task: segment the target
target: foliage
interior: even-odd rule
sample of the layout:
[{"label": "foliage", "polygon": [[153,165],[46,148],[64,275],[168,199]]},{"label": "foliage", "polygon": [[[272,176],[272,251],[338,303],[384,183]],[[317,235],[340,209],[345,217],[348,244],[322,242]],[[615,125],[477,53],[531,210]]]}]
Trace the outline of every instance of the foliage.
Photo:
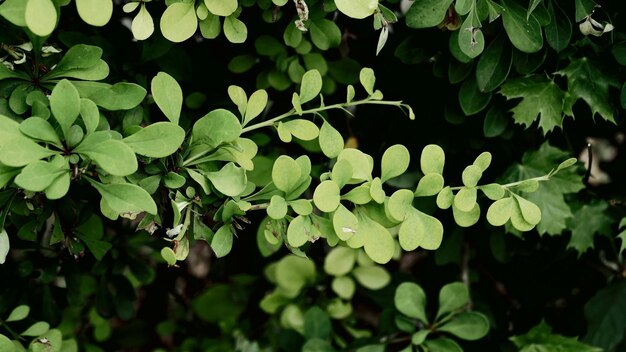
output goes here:
[{"label": "foliage", "polygon": [[[552,0],[414,0],[140,0],[0,0],[0,318],[0,351],[151,350],[328,351],[623,350],[622,301],[625,238],[624,231],[623,187],[608,180],[625,176],[614,146],[622,143],[621,114],[626,106],[624,23],[620,7],[581,0],[568,5]],[[600,268],[589,282],[580,282],[578,269],[590,275],[589,268]],[[437,307],[426,300],[438,292]],[[556,319],[563,310],[573,319]],[[138,333],[158,323],[155,332]],[[584,336],[584,343],[566,335]]]}]

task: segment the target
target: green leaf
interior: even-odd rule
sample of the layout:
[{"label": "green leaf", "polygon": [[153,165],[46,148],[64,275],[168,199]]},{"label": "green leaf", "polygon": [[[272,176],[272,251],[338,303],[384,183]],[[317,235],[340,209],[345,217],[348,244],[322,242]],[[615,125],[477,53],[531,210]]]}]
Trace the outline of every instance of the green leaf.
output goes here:
[{"label": "green leaf", "polygon": [[545,36],[548,43],[555,51],[560,52],[564,50],[569,44],[572,34],[572,26],[569,17],[558,4],[552,1],[548,1],[548,11],[550,15],[551,21],[545,28]]},{"label": "green leaf", "polygon": [[365,67],[363,68],[362,68],[359,75],[359,79],[361,83],[368,95],[372,95],[376,92],[374,90],[375,80],[375,76],[374,71],[370,68]]},{"label": "green leaf", "polygon": [[140,40],[145,40],[149,38],[154,32],[154,21],[149,12],[147,11],[145,3],[141,3],[141,5],[138,14],[134,18],[131,24],[131,30],[135,39]]},{"label": "green leaf", "polygon": [[404,282],[399,285],[395,291],[394,302],[396,309],[406,316],[417,319],[428,325],[428,320],[425,312],[426,300],[426,296],[422,288],[417,284],[409,282]]},{"label": "green leaf", "polygon": [[0,163],[13,167],[20,167],[41,159],[56,154],[54,152],[42,147],[24,135],[19,130],[19,124],[7,117],[0,115]]},{"label": "green leaf", "polygon": [[16,176],[15,183],[20,187],[33,192],[40,192],[44,190],[54,182],[59,177],[64,173],[69,172],[69,168],[63,169],[58,167],[51,163],[39,160],[31,163],[24,167],[19,175]]},{"label": "green leaf", "polygon": [[518,205],[524,220],[530,224],[534,225],[538,224],[541,219],[541,211],[538,206],[531,202],[517,195],[513,195]]},{"label": "green leaf", "polygon": [[312,100],[320,93],[322,86],[322,79],[320,74],[318,70],[310,70],[303,75],[301,84],[299,98],[300,96],[300,104],[303,104]]},{"label": "green leaf", "polygon": [[139,105],[146,95],[147,91],[142,87],[136,84],[121,82],[104,89],[100,89],[94,94],[87,97],[99,106],[105,109],[113,111],[122,110],[129,110]]},{"label": "green leaf", "polygon": [[566,352],[601,352],[602,349],[590,346],[578,341],[578,339],[574,337],[567,337],[552,333],[552,329],[543,319],[539,324],[526,333],[527,334],[511,337],[510,339],[518,348],[520,352],[549,352],[553,351]]},{"label": "green leaf", "polygon": [[33,116],[25,120],[20,124],[19,128],[21,133],[32,138],[45,142],[53,144],[61,149],[62,144],[55,130],[49,122],[37,116]]},{"label": "green leaf", "polygon": [[431,173],[426,175],[420,179],[418,185],[414,194],[415,197],[424,197],[437,195],[443,188],[444,184],[444,178],[439,174]]},{"label": "green leaf", "polygon": [[607,215],[608,205],[606,202],[597,202],[593,204],[586,204],[576,211],[568,222],[568,228],[571,229],[572,234],[569,242],[566,248],[572,248],[576,250],[580,256],[589,249],[594,247],[594,236],[596,233],[608,236],[612,235],[612,230],[613,218]]},{"label": "green leaf", "polygon": [[393,220],[400,222],[405,220],[411,213],[414,209],[412,206],[414,196],[410,190],[405,189],[401,189],[393,193],[386,204],[387,209],[390,216]]},{"label": "green leaf", "polygon": [[439,291],[439,307],[436,318],[437,319],[448,313],[454,312],[462,308],[468,304],[469,300],[469,292],[467,286],[461,282],[455,282],[446,285]]},{"label": "green leaf", "polygon": [[6,260],[6,258],[10,249],[10,243],[8,235],[5,229],[3,227],[0,233],[0,264],[4,264]]},{"label": "green leaf", "polygon": [[162,258],[165,260],[168,265],[172,266],[176,264],[176,255],[174,251],[169,247],[163,247],[160,253]]},{"label": "green leaf", "polygon": [[313,211],[313,207],[311,204],[310,200],[302,199],[297,199],[299,200],[295,200],[288,202],[288,205],[299,215],[305,215],[303,216],[310,215]]},{"label": "green leaf", "polygon": [[410,160],[410,155],[408,149],[402,145],[394,145],[386,150],[382,157],[381,166],[381,180],[384,182],[389,179],[399,176],[405,172],[408,168]]},{"label": "green leaf", "polygon": [[313,339],[317,338],[322,339],[328,339],[332,331],[332,327],[330,319],[327,313],[317,306],[312,306],[304,315],[304,336],[308,339]]},{"label": "green leaf", "polygon": [[334,278],[331,283],[331,288],[339,297],[343,299],[350,300],[353,296],[356,290],[356,286],[353,279],[347,276],[340,276]]},{"label": "green leaf", "polygon": [[287,215],[288,209],[287,203],[283,197],[276,195],[271,197],[270,203],[267,209],[267,213],[270,218],[278,220],[283,218]]},{"label": "green leaf", "polygon": [[171,76],[164,72],[160,72],[151,80],[151,92],[156,104],[168,119],[175,124],[178,124],[182,107],[183,99],[183,92],[176,80]]},{"label": "green leaf", "polygon": [[335,2],[337,9],[347,16],[357,19],[362,19],[367,17],[373,14],[378,8],[378,0],[335,0]]},{"label": "green leaf", "polygon": [[574,117],[573,106],[579,99],[583,99],[591,109],[592,117],[598,114],[605,120],[615,123],[614,117],[615,109],[611,101],[609,94],[609,87],[619,88],[619,83],[614,75],[604,71],[596,62],[585,57],[581,58],[573,59],[567,67],[555,73],[567,77],[568,86],[563,109],[566,115]]},{"label": "green leaf", "polygon": [[157,122],[146,127],[123,139],[123,142],[127,144],[136,153],[147,157],[162,158],[170,155],[176,152],[183,142],[185,137],[185,131],[180,127],[174,123],[170,122]]},{"label": "green leaf", "polygon": [[342,240],[345,241],[352,237],[358,230],[359,226],[358,220],[354,214],[342,205],[340,203],[338,207],[335,211],[332,216],[333,227],[337,236]]},{"label": "green leaf", "polygon": [[248,32],[246,25],[241,21],[233,16],[229,16],[224,19],[223,29],[226,37],[231,43],[242,43],[246,40]]},{"label": "green leaf", "polygon": [[502,14],[504,28],[512,44],[521,51],[527,53],[533,53],[539,51],[543,46],[543,38],[541,30],[541,26],[533,14],[527,17],[527,12],[523,7],[510,0],[508,0],[501,3],[505,10]]},{"label": "green leaf", "polygon": [[593,13],[594,10],[596,6],[596,4],[594,0],[575,0],[575,22],[579,22],[585,19],[585,17]]},{"label": "green leaf", "polygon": [[28,3],[28,1],[20,0],[5,0],[0,6],[0,15],[2,16],[10,22],[17,26],[22,27],[26,27],[25,16],[26,6]]},{"label": "green leaf", "polygon": [[96,143],[90,143],[86,138],[74,151],[87,157],[93,161],[106,172],[115,176],[125,176],[130,175],[137,171],[138,165],[135,154],[129,146],[123,142],[118,140],[107,140]]},{"label": "green leaf", "polygon": [[85,130],[86,134],[90,134],[96,131],[99,124],[100,113],[98,107],[92,100],[82,98],[80,103],[81,107],[80,110],[80,114],[84,123],[86,131]]},{"label": "green leaf", "polygon": [[207,145],[211,148],[215,148],[223,143],[229,143],[235,141],[241,134],[242,127],[237,117],[228,110],[221,109],[217,109],[210,112],[195,123],[192,130],[192,138],[194,143],[199,143]]},{"label": "green leaf", "polygon": [[494,226],[502,226],[509,221],[514,210],[515,206],[515,201],[512,197],[508,197],[495,201],[489,208],[486,216],[489,223]]},{"label": "green leaf", "polygon": [[321,50],[327,50],[332,47],[336,47],[340,45],[341,41],[341,32],[337,25],[334,22],[324,18],[313,21],[309,21],[309,31],[311,36],[311,40],[315,46]]},{"label": "green leaf", "polygon": [[474,312],[465,312],[454,316],[451,320],[442,325],[437,329],[438,331],[447,332],[462,339],[471,341],[480,339],[486,335],[489,331],[489,320],[482,314]]},{"label": "green leaf", "polygon": [[246,190],[247,180],[246,173],[244,169],[236,166],[234,163],[230,162],[223,167],[218,171],[214,172],[206,172],[205,175],[211,182],[216,189],[223,194],[232,197],[238,196]]},{"label": "green leaf", "polygon": [[282,154],[274,163],[272,170],[272,180],[278,189],[286,193],[291,192],[298,184],[302,176],[300,167],[295,160]]},{"label": "green leaf", "polygon": [[459,91],[459,103],[463,112],[466,116],[470,116],[479,113],[487,107],[492,97],[492,93],[482,93],[479,89],[475,77],[470,77],[463,83]]},{"label": "green leaf", "polygon": [[623,341],[623,333],[626,328],[626,281],[620,280],[612,283],[597,292],[585,305],[584,310],[584,314],[587,321],[587,333],[583,341],[608,351],[612,351]]},{"label": "green leaf", "polygon": [[318,138],[320,130],[313,122],[307,120],[301,119],[295,119],[282,123],[283,122],[278,123],[283,125],[281,126],[292,135],[301,140],[308,141]]},{"label": "green leaf", "polygon": [[323,212],[329,213],[335,211],[339,205],[340,201],[339,187],[333,180],[327,180],[320,183],[316,188],[313,195],[313,199],[315,204],[317,208]]},{"label": "green leaf", "polygon": [[409,217],[401,224],[399,231],[399,237],[398,237],[400,245],[404,250],[409,251],[415,250],[418,246],[428,250],[434,250],[440,247],[443,237],[443,226],[439,220],[431,216],[425,214],[419,211],[413,211]]},{"label": "green leaf", "polygon": [[445,160],[445,154],[442,148],[437,145],[431,144],[423,148],[420,161],[420,165],[422,172],[426,175],[431,173],[442,174],[444,166]]},{"label": "green leaf", "polygon": [[390,233],[387,229],[377,222],[376,222],[363,213],[361,212],[356,215],[359,223],[359,229],[355,235],[350,239],[358,242],[360,238],[362,238],[365,252],[373,261],[380,264],[384,264],[390,261],[395,251],[396,245]]},{"label": "green leaf", "polygon": [[106,25],[109,21],[113,12],[113,0],[75,0],[78,13],[81,18],[88,24],[99,27]]},{"label": "green leaf", "polygon": [[[12,340],[11,340],[7,337],[1,334],[0,335],[0,350],[7,352],[16,352],[16,348]],[[19,0],[22,1],[24,0]]]},{"label": "green leaf", "polygon": [[467,211],[460,210],[457,206],[453,204],[453,216],[455,221],[459,226],[464,227],[469,227],[477,223],[480,217],[480,208],[478,204],[474,204],[474,206],[471,210]]},{"label": "green leaf", "polygon": [[144,211],[151,214],[157,214],[157,208],[155,202],[145,190],[138,186],[129,183],[109,184],[103,184],[90,179],[87,179],[91,184],[101,195],[104,202],[113,210],[118,213],[131,213],[142,212]]},{"label": "green leaf", "polygon": [[454,199],[454,206],[460,210],[464,212],[468,212],[472,210],[472,208],[476,205],[477,195],[477,189],[474,187],[462,187],[456,195]]},{"label": "green leaf", "polygon": [[476,68],[476,80],[478,88],[481,92],[489,92],[494,90],[504,82],[508,76],[512,65],[512,52],[505,39],[501,34],[488,46],[481,56]]},{"label": "green leaf", "polygon": [[243,125],[246,125],[252,120],[261,114],[265,109],[267,105],[268,101],[268,96],[267,91],[262,89],[256,91],[251,95],[249,100],[247,101]]},{"label": "green leaf", "polygon": [[29,336],[32,337],[42,335],[49,331],[50,327],[48,323],[46,322],[40,321],[33,324],[23,332],[19,335],[25,336]]},{"label": "green leaf", "polygon": [[163,36],[170,41],[177,43],[182,42],[191,37],[195,33],[198,26],[198,22],[194,7],[194,3],[184,2],[178,2],[172,4],[164,11],[160,21],[160,26]]},{"label": "green leaf", "polygon": [[476,187],[479,181],[482,176],[483,169],[473,164],[468,166],[463,170],[462,175],[462,180],[463,184],[467,187]]},{"label": "green leaf", "polygon": [[416,0],[411,6],[406,14],[406,23],[408,27],[415,28],[425,28],[434,27],[440,24],[445,18],[448,10],[453,0],[446,0],[442,1],[438,0]]},{"label": "green leaf", "polygon": [[463,349],[453,340],[448,338],[442,337],[444,338],[439,338],[425,341],[425,345],[429,352],[463,352]]},{"label": "green leaf", "polygon": [[70,81],[63,79],[55,86],[50,97],[50,106],[52,113],[59,124],[62,128],[66,139],[68,138],[69,129],[79,115],[81,106],[79,93]]},{"label": "green leaf", "polygon": [[479,22],[474,11],[472,11],[463,22],[460,29],[458,31],[458,46],[461,52],[469,59],[475,58],[483,52],[485,44],[484,35],[479,25]]},{"label": "green leaf", "polygon": [[339,246],[332,249],[326,256],[324,260],[324,271],[328,274],[334,276],[342,276],[347,274],[351,272],[354,267],[356,260],[356,256],[357,252],[353,249]]},{"label": "green leaf", "polygon": [[359,266],[353,269],[352,274],[355,278],[357,282],[363,286],[371,290],[377,290],[381,289],[389,284],[391,280],[391,277],[387,271],[381,266]]},{"label": "green leaf", "polygon": [[340,133],[332,126],[331,126],[325,119],[319,132],[319,141],[320,147],[323,153],[329,158],[336,158],[340,154],[344,147],[344,140]]},{"label": "green leaf", "polygon": [[9,315],[9,317],[4,321],[9,322],[20,321],[24,319],[28,316],[30,311],[30,307],[26,305],[20,305],[12,310],[12,311]]},{"label": "green leaf", "polygon": [[539,125],[545,135],[556,127],[561,127],[563,119],[563,104],[565,94],[558,86],[555,82],[543,76],[537,75],[515,78],[507,81],[501,88],[500,93],[508,99],[521,98],[523,99],[512,109],[514,122],[529,127],[539,116]]},{"label": "green leaf", "polygon": [[237,10],[238,4],[237,0],[204,0],[204,3],[209,11],[215,15],[220,16],[229,16]]},{"label": "green leaf", "polygon": [[436,201],[438,207],[442,209],[447,209],[451,206],[453,205],[454,197],[454,195],[450,187],[451,186],[446,186],[441,190],[437,196]]},{"label": "green leaf", "polygon": [[51,34],[56,26],[57,20],[57,9],[51,0],[27,0],[25,11],[25,23],[34,34],[41,37],[46,37]]},{"label": "green leaf", "polygon": [[225,256],[230,253],[233,243],[233,234],[230,228],[230,224],[224,224],[216,231],[211,241],[210,245],[216,256],[216,257],[220,258]]}]

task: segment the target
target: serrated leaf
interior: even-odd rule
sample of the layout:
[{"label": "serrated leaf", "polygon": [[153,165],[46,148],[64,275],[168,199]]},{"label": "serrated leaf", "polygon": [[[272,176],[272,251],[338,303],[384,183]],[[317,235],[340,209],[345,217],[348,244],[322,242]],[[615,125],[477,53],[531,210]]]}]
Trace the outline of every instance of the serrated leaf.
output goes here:
[{"label": "serrated leaf", "polygon": [[578,339],[574,337],[568,337],[552,333],[552,329],[545,321],[541,321],[541,323],[530,330],[526,334],[512,337],[510,339],[519,349],[520,352],[549,352],[553,351],[566,352],[601,352],[602,349],[590,346],[578,341]]},{"label": "serrated leaf", "polygon": [[519,104],[512,109],[514,119],[516,123],[521,124],[528,128],[539,116],[539,124],[545,135],[556,127],[561,127],[563,119],[563,113],[565,93],[558,86],[554,81],[539,75],[523,77],[508,80],[501,88],[500,93],[508,99],[522,98]]},{"label": "serrated leaf", "polygon": [[608,204],[605,202],[598,202],[594,204],[586,204],[574,213],[572,218],[568,222],[568,226],[571,230],[572,234],[569,242],[566,248],[572,248],[576,250],[580,256],[589,249],[594,247],[594,240],[595,234],[610,235],[612,232],[611,228],[613,221],[611,217],[607,215]]}]

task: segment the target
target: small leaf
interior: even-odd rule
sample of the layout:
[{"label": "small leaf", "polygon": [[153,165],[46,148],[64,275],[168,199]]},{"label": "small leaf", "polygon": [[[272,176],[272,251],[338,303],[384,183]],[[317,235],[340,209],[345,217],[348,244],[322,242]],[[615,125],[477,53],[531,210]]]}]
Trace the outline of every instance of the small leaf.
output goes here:
[{"label": "small leaf", "polygon": [[182,2],[176,2],[167,7],[162,16],[160,22],[160,26],[163,36],[170,41],[178,43],[178,42],[182,42],[191,37],[196,31],[198,24],[198,22],[194,7],[194,3]]},{"label": "small leaf", "polygon": [[375,77],[374,71],[370,68],[365,67],[361,69],[359,76],[360,81],[362,85],[368,94],[369,95],[373,95],[374,93]]},{"label": "small leaf", "polygon": [[6,260],[6,258],[10,249],[10,243],[8,235],[5,229],[3,228],[0,232],[0,264],[4,264]]},{"label": "small leaf", "polygon": [[8,322],[19,321],[24,319],[28,316],[30,311],[30,307],[26,305],[21,305],[13,309],[9,316],[5,321]]},{"label": "small leaf", "polygon": [[51,34],[56,26],[58,14],[56,8],[51,0],[28,0],[26,6],[24,14],[25,18],[25,22],[29,29],[36,35],[42,37],[46,37]]},{"label": "small leaf", "polygon": [[[235,85],[230,85],[228,88],[228,94],[230,98],[237,107],[241,116],[244,117],[247,109],[248,102],[248,98],[243,88]],[[244,119],[243,125],[246,124]]]},{"label": "small leaf", "polygon": [[426,296],[422,288],[417,284],[409,282],[404,282],[397,287],[394,298],[395,308],[403,314],[409,317],[418,319],[424,323],[428,324],[428,320],[425,312],[426,300]]},{"label": "small leaf", "polygon": [[475,187],[482,176],[482,169],[479,167],[475,165],[468,165],[464,170],[462,174],[462,178],[463,184],[467,187]]},{"label": "small leaf", "polygon": [[456,195],[454,199],[454,206],[460,210],[464,212],[468,212],[472,210],[472,208],[476,205],[477,193],[476,188],[472,187],[462,187]]},{"label": "small leaf", "polygon": [[242,43],[246,40],[248,32],[247,28],[245,23],[236,18],[229,16],[224,19],[223,27],[224,33],[227,39],[232,43]]},{"label": "small leaf", "polygon": [[[140,40],[145,40],[149,38],[154,32],[154,21],[152,17],[146,8],[145,3],[141,3],[140,9],[138,13],[134,18],[131,24],[131,30],[135,39]],[[128,3],[125,5],[132,4],[140,4],[138,3]]]},{"label": "small leaf", "polygon": [[495,201],[489,208],[486,216],[489,223],[494,226],[503,226],[510,219],[513,212],[515,208],[515,200],[509,197]]},{"label": "small leaf", "polygon": [[357,251],[351,248],[343,247],[338,246],[332,249],[326,256],[324,260],[324,271],[328,274],[334,276],[341,276],[345,275],[349,273],[353,270],[356,260],[356,255]]},{"label": "small leaf", "polygon": [[447,12],[453,0],[423,0],[419,1],[415,1],[411,6],[406,14],[406,23],[408,27],[415,28],[424,28],[435,27],[444,21]]},{"label": "small leaf", "polygon": [[268,95],[265,90],[261,89],[254,92],[250,97],[247,103],[247,107],[245,110],[244,125],[248,124],[250,121],[260,115],[265,109],[267,105],[268,99]]},{"label": "small leaf", "polygon": [[336,158],[344,148],[344,140],[340,133],[332,126],[331,126],[325,119],[319,132],[319,141],[320,147],[325,156],[329,158]]},{"label": "small leaf", "polygon": [[19,128],[22,133],[32,138],[45,142],[53,144],[58,147],[62,147],[61,142],[54,128],[49,122],[37,116],[33,116],[25,120],[21,123]]},{"label": "small leaf", "polygon": [[391,147],[386,150],[382,157],[381,166],[381,177],[382,183],[394,177],[399,176],[405,172],[408,168],[410,160],[410,154],[407,148],[402,145],[397,144]]},{"label": "small leaf", "polygon": [[478,204],[474,204],[474,206],[471,210],[467,211],[463,211],[459,209],[453,204],[453,216],[455,221],[459,226],[464,227],[469,227],[477,223],[480,217],[480,208]]},{"label": "small leaf", "polygon": [[223,257],[230,253],[233,243],[233,234],[231,231],[229,224],[223,224],[215,233],[210,244],[212,249],[218,258]]},{"label": "small leaf", "polygon": [[489,322],[485,316],[479,313],[471,312],[465,312],[457,315],[449,321],[438,328],[437,331],[447,332],[462,339],[472,341],[477,340],[485,336],[489,331]]},{"label": "small leaf", "polygon": [[227,196],[233,197],[238,196],[245,191],[247,184],[247,177],[244,169],[236,166],[234,163],[230,162],[224,166],[218,171],[214,172],[206,172],[205,175],[211,182],[218,191]]},{"label": "small leaf", "polygon": [[309,239],[309,234],[307,231],[307,225],[311,225],[307,217],[301,216],[299,215],[290,222],[287,231],[287,238],[289,245],[296,248],[300,247],[306,243]]},{"label": "small leaf", "polygon": [[220,16],[225,16],[223,17],[229,16],[237,10],[238,4],[237,0],[204,0],[204,3],[208,10],[215,15]]},{"label": "small leaf", "polygon": [[444,166],[445,160],[445,154],[442,148],[437,145],[432,144],[426,146],[422,151],[420,162],[422,172],[426,175],[430,173],[442,174]]},{"label": "small leaf", "polygon": [[334,0],[338,10],[344,14],[352,18],[358,19],[362,19],[367,17],[375,13],[378,8],[378,0]]},{"label": "small leaf", "polygon": [[146,156],[156,158],[162,158],[175,153],[182,144],[185,137],[185,131],[180,127],[174,123],[168,122],[157,122],[146,127],[123,139],[123,142],[130,146],[135,153]]},{"label": "small leaf", "polygon": [[42,335],[46,333],[50,328],[49,324],[47,322],[39,321],[30,326],[30,327],[20,334],[20,335],[24,336],[28,336],[30,337]]},{"label": "small leaf", "polygon": [[221,109],[217,109],[212,111],[197,121],[195,123],[192,130],[192,138],[194,143],[198,143],[205,144],[213,149],[223,143],[229,143],[235,141],[241,134],[241,124],[235,115],[227,110]]},{"label": "small leaf", "polygon": [[445,285],[440,291],[439,294],[439,308],[437,314],[436,319],[438,319],[447,313],[453,312],[465,306],[469,301],[469,294],[467,286],[461,282],[456,282]]},{"label": "small leaf", "polygon": [[413,193],[409,190],[405,189],[401,189],[393,193],[386,204],[390,217],[394,220],[399,222],[403,221],[410,215],[413,210],[412,204],[414,197]]},{"label": "small leaf", "polygon": [[168,265],[172,266],[176,264],[176,255],[174,251],[169,247],[163,247],[160,253],[162,258],[165,260]]},{"label": "small leaf", "polygon": [[340,201],[339,188],[335,181],[327,180],[320,183],[316,188],[313,195],[313,199],[315,204],[318,209],[324,212],[329,213],[335,211],[339,205]]},{"label": "small leaf", "polygon": [[347,276],[338,276],[333,279],[331,283],[331,288],[339,297],[343,299],[350,300],[353,296],[356,290],[356,286],[353,279]]},{"label": "small leaf", "polygon": [[358,283],[371,290],[377,290],[382,288],[388,285],[391,280],[391,277],[387,271],[383,267],[379,266],[360,266],[351,271]]},{"label": "small leaf", "polygon": [[[304,315],[304,335],[309,341],[312,339],[328,339],[331,333],[332,329],[332,325],[327,313],[317,306],[312,306]],[[302,351],[306,351],[305,347]]]},{"label": "small leaf", "polygon": [[101,168],[108,173],[115,176],[125,176],[130,175],[137,171],[138,165],[135,154],[129,146],[123,142],[118,140],[108,140],[97,143],[86,143],[87,139],[74,150],[78,153],[87,157],[93,161]]},{"label": "small leaf", "polygon": [[320,93],[322,86],[322,79],[320,74],[318,70],[310,70],[303,75],[300,90],[300,105],[310,101],[316,97]]},{"label": "small leaf", "polygon": [[283,197],[275,195],[271,197],[270,203],[267,209],[267,213],[270,218],[278,220],[284,218],[287,214],[288,210],[287,203]]},{"label": "small leaf", "polygon": [[430,173],[421,178],[416,189],[415,194],[414,192],[415,197],[423,197],[437,195],[442,190],[444,185],[444,181],[443,177],[439,174],[434,173]]},{"label": "small leaf", "polygon": [[526,16],[526,12],[523,7],[512,1],[508,0],[501,3],[505,10],[502,14],[504,28],[512,44],[521,51],[527,53],[533,53],[539,51],[543,46],[543,38],[541,30],[541,26],[534,15]]},{"label": "small leaf", "polygon": [[57,167],[51,163],[39,160],[31,163],[24,167],[20,173],[15,179],[15,183],[20,187],[33,192],[40,192],[44,190],[54,182],[59,177],[64,173],[69,172],[69,168],[64,170]]},{"label": "small leaf", "polygon": [[299,166],[294,159],[284,155],[281,155],[274,163],[272,170],[272,180],[278,189],[286,193],[291,192],[299,184],[302,174]]},{"label": "small leaf", "polygon": [[441,190],[437,196],[436,201],[438,207],[442,209],[447,209],[451,206],[452,206],[454,199],[454,195],[450,187],[451,186],[446,186]]},{"label": "small leaf", "polygon": [[340,204],[333,214],[332,219],[333,227],[337,236],[343,241],[346,241],[354,235],[358,230],[359,225],[358,220],[354,214],[342,205]]},{"label": "small leaf", "polygon": [[492,156],[491,153],[487,152],[483,152],[477,157],[473,163],[473,165],[474,165],[480,168],[481,172],[482,172],[486,171],[489,166],[490,165],[492,160]]},{"label": "small leaf", "polygon": [[65,79],[59,82],[54,88],[50,97],[50,106],[52,113],[59,124],[62,128],[66,139],[68,138],[69,129],[79,115],[81,106],[79,93],[71,82]]},{"label": "small leaf", "polygon": [[534,225],[538,224],[541,220],[541,211],[539,207],[533,203],[519,196],[515,195],[515,199],[517,202],[522,215],[525,221],[530,224]]},{"label": "small leaf", "polygon": [[145,211],[151,214],[157,214],[157,208],[155,202],[145,190],[138,186],[126,183],[114,184],[104,184],[88,179],[91,184],[102,196],[107,205],[113,210],[118,213],[133,213]]},{"label": "small leaf", "polygon": [[164,72],[160,72],[151,80],[151,92],[156,104],[168,119],[175,124],[178,124],[182,107],[183,99],[183,93],[177,81],[170,75]]},{"label": "small leaf", "polygon": [[292,135],[301,140],[308,141],[318,138],[320,131],[318,127],[312,122],[307,120],[301,119],[295,119],[283,123],[283,127]]},{"label": "small leaf", "polygon": [[75,0],[78,13],[82,20],[93,26],[100,27],[106,25],[109,21],[113,13],[113,0]]}]

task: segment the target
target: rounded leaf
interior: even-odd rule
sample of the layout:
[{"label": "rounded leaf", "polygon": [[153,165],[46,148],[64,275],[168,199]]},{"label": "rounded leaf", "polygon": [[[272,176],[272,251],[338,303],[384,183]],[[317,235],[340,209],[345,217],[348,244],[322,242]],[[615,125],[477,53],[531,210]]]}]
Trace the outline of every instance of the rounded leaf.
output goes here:
[{"label": "rounded leaf", "polygon": [[299,215],[290,222],[288,227],[287,234],[287,239],[290,246],[298,248],[306,243],[309,239],[309,234],[307,230],[307,225],[311,225],[310,224],[307,217],[301,216]]},{"label": "rounded leaf", "polygon": [[437,314],[437,319],[441,317],[447,313],[453,312],[465,306],[469,301],[469,292],[467,287],[464,283],[460,282],[455,282],[446,285],[440,290],[439,295],[439,308]]},{"label": "rounded leaf", "polygon": [[467,187],[475,187],[482,176],[482,170],[479,166],[473,165],[468,165],[464,170],[462,174],[462,178],[463,184]]},{"label": "rounded leaf", "polygon": [[503,226],[510,219],[513,212],[515,208],[515,201],[512,197],[508,197],[496,201],[488,209],[486,217],[489,223],[494,226]]},{"label": "rounded leaf", "polygon": [[444,179],[442,175],[434,173],[429,174],[421,178],[414,194],[417,197],[421,197],[437,195],[443,189],[444,183]]},{"label": "rounded leaf", "polygon": [[236,116],[230,111],[223,109],[217,109],[210,112],[195,122],[192,131],[193,142],[196,143],[206,144],[210,147],[214,148],[223,143],[229,143],[235,141],[241,134],[242,127]]},{"label": "rounded leaf", "polygon": [[[142,3],[140,9],[138,13],[134,18],[131,25],[131,30],[135,39],[140,40],[144,40],[149,38],[153,34],[154,30],[154,21],[150,14],[146,8],[145,3]],[[137,3],[128,3],[131,4],[139,4]]]},{"label": "rounded leaf", "polygon": [[426,300],[426,296],[422,288],[417,284],[409,282],[404,282],[397,287],[394,298],[394,303],[397,310],[409,317],[418,319],[424,323],[429,323],[425,312]]},{"label": "rounded leaf", "polygon": [[335,0],[335,2],[337,9],[346,15],[352,18],[358,19],[362,19],[374,14],[378,7],[378,0]]},{"label": "rounded leaf", "polygon": [[349,277],[345,276],[340,276],[334,278],[331,283],[331,288],[339,297],[343,299],[350,300],[353,296],[356,290],[356,286],[353,279]]},{"label": "rounded leaf", "polygon": [[476,203],[477,197],[477,189],[474,187],[463,187],[458,192],[454,198],[454,206],[460,210],[464,212],[468,212],[472,210],[472,209]]},{"label": "rounded leaf", "polygon": [[301,83],[299,98],[300,104],[303,104],[310,101],[316,97],[320,93],[322,86],[322,80],[321,75],[318,70],[309,70],[303,75]]},{"label": "rounded leaf", "polygon": [[237,0],[204,0],[204,3],[208,10],[215,15],[220,16],[225,16],[223,17],[229,16],[237,10],[238,4]]},{"label": "rounded leaf", "polygon": [[194,3],[182,2],[177,2],[167,7],[161,18],[160,23],[161,32],[165,38],[173,42],[181,42],[191,37],[196,31],[198,24],[196,13],[194,7]]},{"label": "rounded leaf", "polygon": [[55,6],[51,0],[26,0],[27,2],[24,14],[25,18],[25,22],[29,29],[36,35],[42,37],[46,37],[52,33],[57,23],[57,11]]},{"label": "rounded leaf", "polygon": [[319,132],[319,141],[320,147],[325,156],[329,158],[336,158],[344,148],[344,140],[341,134],[333,127],[329,123],[324,120]]},{"label": "rounded leaf", "polygon": [[358,230],[359,225],[358,220],[354,214],[343,205],[339,204],[332,216],[333,227],[337,236],[343,241],[346,241],[352,237]]},{"label": "rounded leaf", "polygon": [[173,123],[178,124],[183,102],[183,93],[177,81],[170,75],[164,72],[160,72],[151,80],[151,91],[156,104],[168,119]]},{"label": "rounded leaf", "polygon": [[135,153],[145,156],[156,158],[162,158],[170,155],[177,151],[184,141],[185,135],[185,131],[180,127],[174,123],[168,122],[157,122],[139,130],[139,131],[127,137],[122,141],[132,148]]},{"label": "rounded leaf", "polygon": [[400,144],[389,147],[384,153],[382,157],[381,166],[381,180],[384,182],[389,179],[399,176],[405,172],[408,168],[410,160],[410,154],[407,148]]},{"label": "rounded leaf", "polygon": [[466,312],[457,315],[452,319],[441,326],[436,330],[443,332],[447,332],[462,339],[471,341],[480,339],[486,335],[489,331],[489,320],[482,314],[474,312]]},{"label": "rounded leaf", "polygon": [[175,265],[176,261],[176,255],[174,251],[169,247],[163,247],[160,253],[162,258],[166,261],[167,264],[171,266]]},{"label": "rounded leaf", "polygon": [[426,175],[430,173],[442,174],[444,166],[445,160],[445,154],[442,148],[437,145],[431,144],[424,147],[421,154],[420,163],[421,168],[422,172]]},{"label": "rounded leaf", "polygon": [[75,0],[78,13],[82,20],[91,25],[99,27],[106,25],[111,18],[113,11],[113,0]]},{"label": "rounded leaf", "polygon": [[300,181],[302,175],[300,167],[295,160],[285,155],[281,155],[274,163],[272,170],[272,180],[277,188],[283,192],[288,193],[295,189]]},{"label": "rounded leaf", "polygon": [[388,285],[391,280],[391,277],[387,271],[381,266],[366,266],[368,267],[359,266],[352,271],[352,274],[361,285],[371,290],[377,290],[382,288]]}]

